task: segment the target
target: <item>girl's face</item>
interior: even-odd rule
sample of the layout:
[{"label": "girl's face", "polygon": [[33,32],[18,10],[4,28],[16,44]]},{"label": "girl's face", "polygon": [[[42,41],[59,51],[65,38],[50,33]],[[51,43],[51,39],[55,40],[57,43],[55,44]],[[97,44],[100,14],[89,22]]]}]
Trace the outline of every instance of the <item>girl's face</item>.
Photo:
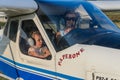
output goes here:
[{"label": "girl's face", "polygon": [[36,47],[42,47],[42,41],[43,43],[41,36],[37,34],[35,34],[34,38],[36,42]]}]

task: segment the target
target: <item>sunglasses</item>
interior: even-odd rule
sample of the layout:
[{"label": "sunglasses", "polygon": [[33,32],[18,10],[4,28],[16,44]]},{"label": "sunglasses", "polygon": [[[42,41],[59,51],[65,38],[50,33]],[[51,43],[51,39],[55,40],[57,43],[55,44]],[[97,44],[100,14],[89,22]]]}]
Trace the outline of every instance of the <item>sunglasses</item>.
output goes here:
[{"label": "sunglasses", "polygon": [[66,17],[65,19],[68,21],[73,20],[71,21],[76,21],[77,18],[73,17]]}]

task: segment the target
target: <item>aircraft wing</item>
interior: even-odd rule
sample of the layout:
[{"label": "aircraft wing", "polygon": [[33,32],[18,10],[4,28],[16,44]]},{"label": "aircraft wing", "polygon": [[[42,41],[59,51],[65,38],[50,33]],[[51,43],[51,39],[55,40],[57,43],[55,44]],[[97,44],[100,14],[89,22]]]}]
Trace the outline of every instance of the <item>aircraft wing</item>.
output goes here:
[{"label": "aircraft wing", "polygon": [[104,11],[112,11],[110,10],[114,11],[118,10],[116,11],[120,10],[120,1],[116,0],[112,1],[87,1],[90,2],[95,5],[99,8]]},{"label": "aircraft wing", "polygon": [[31,13],[37,10],[37,6],[38,7],[34,0],[0,0],[0,15],[3,16],[15,16],[25,14]]}]

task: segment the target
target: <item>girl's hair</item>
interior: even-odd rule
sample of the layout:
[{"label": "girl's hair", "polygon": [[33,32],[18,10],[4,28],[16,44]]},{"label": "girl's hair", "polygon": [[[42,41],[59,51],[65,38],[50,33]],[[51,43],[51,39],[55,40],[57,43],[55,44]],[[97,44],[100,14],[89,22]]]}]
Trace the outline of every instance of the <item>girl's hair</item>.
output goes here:
[{"label": "girl's hair", "polygon": [[34,38],[35,36],[35,34],[40,35],[41,38],[40,32],[39,34],[39,31],[34,31],[32,32],[31,33],[31,37]]}]

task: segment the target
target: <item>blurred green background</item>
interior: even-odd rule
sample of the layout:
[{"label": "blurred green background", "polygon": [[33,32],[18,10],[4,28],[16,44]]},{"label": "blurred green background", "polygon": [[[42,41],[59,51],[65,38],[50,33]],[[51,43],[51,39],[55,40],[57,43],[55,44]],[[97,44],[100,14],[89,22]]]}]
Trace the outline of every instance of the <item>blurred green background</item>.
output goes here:
[{"label": "blurred green background", "polygon": [[103,12],[117,25],[120,29],[120,11],[110,11],[108,12]]}]

